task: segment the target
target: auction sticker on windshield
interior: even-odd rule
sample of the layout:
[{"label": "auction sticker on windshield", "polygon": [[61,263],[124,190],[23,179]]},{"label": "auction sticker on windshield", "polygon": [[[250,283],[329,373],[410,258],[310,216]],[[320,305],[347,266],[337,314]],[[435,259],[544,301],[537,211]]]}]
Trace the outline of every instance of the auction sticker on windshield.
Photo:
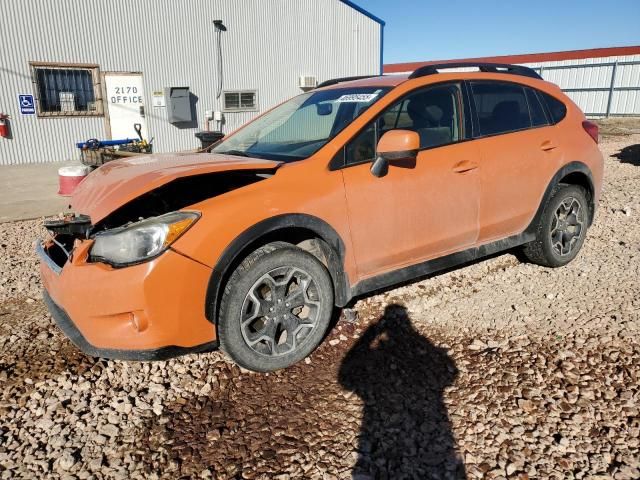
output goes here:
[{"label": "auction sticker on windshield", "polygon": [[349,102],[364,103],[368,103],[374,100],[378,95],[378,93],[372,93],[368,94],[347,94],[340,97],[335,101],[338,102],[345,103]]}]

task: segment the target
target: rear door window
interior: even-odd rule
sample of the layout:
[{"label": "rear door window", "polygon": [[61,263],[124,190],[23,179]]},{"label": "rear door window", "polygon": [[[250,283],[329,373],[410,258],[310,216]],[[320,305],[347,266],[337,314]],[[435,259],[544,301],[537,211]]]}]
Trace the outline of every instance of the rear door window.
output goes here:
[{"label": "rear door window", "polygon": [[471,82],[472,95],[475,104],[480,136],[494,135],[522,130],[531,127],[531,121],[524,87],[515,84],[496,82]]}]

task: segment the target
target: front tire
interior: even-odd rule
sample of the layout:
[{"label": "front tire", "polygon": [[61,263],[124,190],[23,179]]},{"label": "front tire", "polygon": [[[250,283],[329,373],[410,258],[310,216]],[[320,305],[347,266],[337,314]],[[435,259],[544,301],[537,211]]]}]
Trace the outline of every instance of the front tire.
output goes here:
[{"label": "front tire", "polygon": [[525,255],[531,262],[548,267],[558,267],[566,265],[575,258],[584,243],[590,218],[590,208],[584,188],[574,185],[559,184],[554,190],[544,209],[536,227],[536,240],[526,245],[523,250]]},{"label": "front tire", "polygon": [[267,372],[287,367],[305,358],[315,349],[322,339],[330,322],[334,304],[333,289],[329,273],[324,265],[308,252],[284,242],[274,242],[258,249],[249,255],[236,269],[228,280],[221,300],[218,330],[221,349],[240,366],[254,371]]}]

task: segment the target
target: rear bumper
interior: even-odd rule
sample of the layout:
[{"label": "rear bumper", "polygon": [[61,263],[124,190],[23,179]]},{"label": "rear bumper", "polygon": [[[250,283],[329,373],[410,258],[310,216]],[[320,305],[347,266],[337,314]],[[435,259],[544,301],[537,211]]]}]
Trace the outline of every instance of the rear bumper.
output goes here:
[{"label": "rear bumper", "polygon": [[124,268],[113,268],[105,264],[88,262],[87,255],[90,245],[78,245],[71,259],[61,266],[52,260],[46,249],[39,245],[36,249],[40,259],[40,272],[45,291],[44,300],[61,330],[82,350],[90,356],[129,360],[160,360],[188,353],[212,350],[217,346],[215,326],[204,316],[207,286],[212,270],[172,250],[149,262]]},{"label": "rear bumper", "polygon": [[64,310],[57,305],[46,290],[43,290],[43,295],[44,301],[53,318],[58,326],[63,332],[81,351],[90,356],[97,357],[123,360],[146,361],[163,360],[191,353],[198,353],[216,350],[219,342],[215,341],[194,347],[189,347],[167,346],[155,349],[139,350],[127,350],[119,349],[99,348],[89,343]]}]

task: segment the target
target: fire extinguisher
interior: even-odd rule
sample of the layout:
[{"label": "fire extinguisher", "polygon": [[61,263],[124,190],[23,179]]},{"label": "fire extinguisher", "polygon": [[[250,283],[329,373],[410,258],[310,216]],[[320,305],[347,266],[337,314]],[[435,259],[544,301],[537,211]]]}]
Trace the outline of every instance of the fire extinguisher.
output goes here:
[{"label": "fire extinguisher", "polygon": [[0,137],[8,138],[9,134],[9,125],[8,123],[9,115],[2,113],[0,113]]}]

